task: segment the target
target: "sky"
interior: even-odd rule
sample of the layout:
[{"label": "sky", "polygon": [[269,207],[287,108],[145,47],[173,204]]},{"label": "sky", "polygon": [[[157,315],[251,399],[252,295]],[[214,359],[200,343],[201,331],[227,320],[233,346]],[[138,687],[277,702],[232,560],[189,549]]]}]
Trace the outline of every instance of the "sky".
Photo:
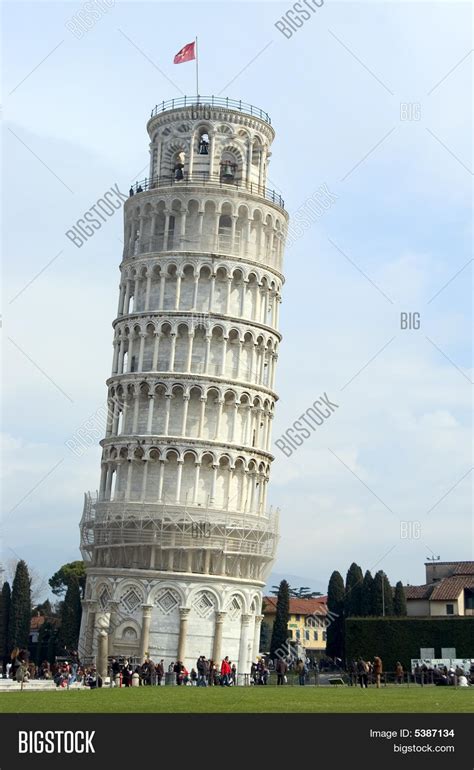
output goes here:
[{"label": "sky", "polygon": [[[270,584],[283,577],[324,592],[333,569],[345,573],[353,560],[372,572],[382,568],[393,582],[423,583],[426,557],[457,560],[473,559],[472,480],[472,21],[469,3],[325,2],[289,37],[275,26],[291,6],[272,2],[101,2],[93,26],[81,35],[74,24],[83,3],[6,2],[3,6],[3,282],[2,559],[22,558],[47,578],[63,563],[79,558],[79,528],[84,492],[99,487],[100,448],[95,444],[76,457],[65,445],[85,421],[103,408],[112,361],[112,321],[116,313],[122,244],[122,214],[120,210],[79,250],[64,234],[113,184],[123,191],[148,173],[147,119],[155,103],[195,92],[194,64],[172,65],[174,54],[185,44],[199,36],[200,92],[240,99],[268,111],[276,132],[267,184],[282,194],[293,222],[305,223],[293,233],[284,258],[285,285],[280,321],[282,334],[276,386],[279,396],[273,428],[273,443],[324,393],[338,408],[288,457],[275,445],[268,502],[280,508],[281,538]],[[330,206],[316,215],[307,203],[321,188],[330,192]],[[419,313],[417,328],[402,328],[402,313]]]}]

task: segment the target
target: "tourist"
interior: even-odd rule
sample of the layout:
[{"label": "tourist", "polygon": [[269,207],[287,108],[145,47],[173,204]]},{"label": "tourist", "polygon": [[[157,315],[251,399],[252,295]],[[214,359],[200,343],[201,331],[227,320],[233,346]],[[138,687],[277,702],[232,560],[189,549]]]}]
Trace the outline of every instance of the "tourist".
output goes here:
[{"label": "tourist", "polygon": [[298,673],[299,683],[301,685],[305,685],[306,674],[305,665],[302,659],[298,659],[296,667],[297,675]]},{"label": "tourist", "polygon": [[207,681],[209,673],[209,664],[204,655],[201,655],[198,659],[196,664],[197,672],[197,686],[207,686]]},{"label": "tourist", "polygon": [[352,660],[349,665],[349,685],[352,686],[357,686],[357,662],[356,660]]},{"label": "tourist", "polygon": [[231,671],[230,678],[231,684],[236,685],[237,683],[237,671],[235,663],[232,663],[231,667]]},{"label": "tourist", "polygon": [[368,688],[368,685],[369,664],[360,657],[357,663],[357,670],[359,682],[361,688]]},{"label": "tourist", "polygon": [[190,681],[192,686],[197,686],[197,683],[198,675],[195,669],[193,668],[192,667],[190,674]]},{"label": "tourist", "polygon": [[131,198],[134,194],[133,186],[131,186],[129,191],[129,195]]},{"label": "tourist", "polygon": [[228,655],[222,660],[220,673],[221,675],[221,680],[220,682],[221,686],[230,686],[229,678],[231,671],[231,667],[229,662]]},{"label": "tourist", "polygon": [[286,661],[282,658],[278,658],[275,665],[275,670],[277,674],[277,685],[283,685],[285,682],[286,674],[288,669],[288,665]]},{"label": "tourist", "polygon": [[381,677],[383,670],[382,661],[379,656],[375,656],[373,664],[373,672],[375,676],[375,681],[377,689],[381,687]]},{"label": "tourist", "polygon": [[403,684],[404,676],[404,670],[402,665],[399,660],[396,664],[395,673],[396,680],[395,678],[395,680],[397,684]]},{"label": "tourist", "polygon": [[161,684],[164,674],[164,661],[163,659],[156,665],[155,670],[156,675],[155,682],[157,686],[161,686]]},{"label": "tourist", "polygon": [[173,671],[175,675],[176,679],[176,685],[180,686],[182,683],[183,677],[182,672],[184,667],[182,663],[180,661],[176,661],[175,665],[174,663]]}]

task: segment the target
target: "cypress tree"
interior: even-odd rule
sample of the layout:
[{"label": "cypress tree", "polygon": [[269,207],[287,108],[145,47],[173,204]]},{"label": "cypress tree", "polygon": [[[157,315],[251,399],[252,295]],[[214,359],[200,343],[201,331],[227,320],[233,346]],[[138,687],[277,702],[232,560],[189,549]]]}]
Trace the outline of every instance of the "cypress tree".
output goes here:
[{"label": "cypress tree", "polygon": [[0,660],[5,660],[9,657],[8,636],[9,620],[11,609],[11,591],[9,583],[5,582],[2,587],[0,598]]},{"label": "cypress tree", "polygon": [[362,602],[363,580],[362,568],[353,561],[347,573],[345,589],[345,617],[362,616]]},{"label": "cypress tree", "polygon": [[394,616],[394,601],[393,590],[389,580],[385,573],[383,573],[384,596],[384,600],[385,616]]},{"label": "cypress tree", "polygon": [[62,603],[61,616],[60,637],[61,645],[70,650],[76,650],[78,646],[82,610],[81,603],[80,590],[78,581],[71,581],[66,591],[64,602]]},{"label": "cypress tree", "polygon": [[367,570],[364,576],[362,588],[361,603],[361,615],[365,617],[372,615],[373,599],[373,590],[374,580],[369,570]]},{"label": "cypress tree", "polygon": [[265,620],[261,624],[260,633],[259,652],[265,652],[269,650],[270,640],[271,631],[270,626]]},{"label": "cypress tree", "polygon": [[334,571],[329,579],[327,604],[328,610],[328,616],[327,637],[326,652],[328,656],[333,658],[337,657],[343,659],[344,657],[344,612],[345,590],[343,578],[338,571]]},{"label": "cypress tree", "polygon": [[272,658],[276,658],[276,651],[281,648],[286,648],[288,633],[289,601],[289,585],[286,580],[282,580],[279,587],[276,609],[276,615],[271,639],[270,654]]},{"label": "cypress tree", "polygon": [[389,581],[384,572],[381,570],[376,573],[374,580],[372,602],[372,615],[379,617],[393,615],[393,592]]},{"label": "cypress tree", "polygon": [[23,649],[28,649],[31,614],[31,583],[27,566],[23,560],[20,560],[17,565],[12,586],[11,603],[8,638],[10,650],[16,647]]},{"label": "cypress tree", "polygon": [[383,571],[380,570],[375,574],[373,582],[371,615],[374,616],[379,617],[383,615]]},{"label": "cypress tree", "polygon": [[393,604],[393,609],[394,615],[399,616],[406,616],[407,614],[406,597],[404,588],[402,583],[403,582],[399,581],[396,583]]}]

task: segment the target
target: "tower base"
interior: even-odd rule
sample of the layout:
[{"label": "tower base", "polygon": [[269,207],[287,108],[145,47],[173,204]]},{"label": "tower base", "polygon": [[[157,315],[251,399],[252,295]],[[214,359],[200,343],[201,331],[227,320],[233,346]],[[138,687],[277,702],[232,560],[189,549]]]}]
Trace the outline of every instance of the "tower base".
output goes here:
[{"label": "tower base", "polygon": [[136,570],[98,569],[90,568],[88,572],[86,597],[83,601],[83,612],[78,656],[85,662],[97,660],[99,636],[107,633],[107,656],[124,657],[139,664],[148,657],[156,663],[163,659],[165,670],[179,659],[189,671],[196,666],[196,659],[202,655],[214,661],[218,667],[225,656],[236,665],[239,683],[245,683],[252,663],[259,651],[263,583],[204,575]]}]

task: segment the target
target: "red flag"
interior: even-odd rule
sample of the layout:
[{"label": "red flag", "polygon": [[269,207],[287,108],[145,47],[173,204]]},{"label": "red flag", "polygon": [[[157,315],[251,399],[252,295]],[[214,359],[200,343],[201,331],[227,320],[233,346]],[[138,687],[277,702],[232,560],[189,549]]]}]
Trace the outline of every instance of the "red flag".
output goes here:
[{"label": "red flag", "polygon": [[175,55],[174,60],[174,64],[184,63],[188,61],[195,60],[196,57],[195,52],[195,42],[187,44]]}]

